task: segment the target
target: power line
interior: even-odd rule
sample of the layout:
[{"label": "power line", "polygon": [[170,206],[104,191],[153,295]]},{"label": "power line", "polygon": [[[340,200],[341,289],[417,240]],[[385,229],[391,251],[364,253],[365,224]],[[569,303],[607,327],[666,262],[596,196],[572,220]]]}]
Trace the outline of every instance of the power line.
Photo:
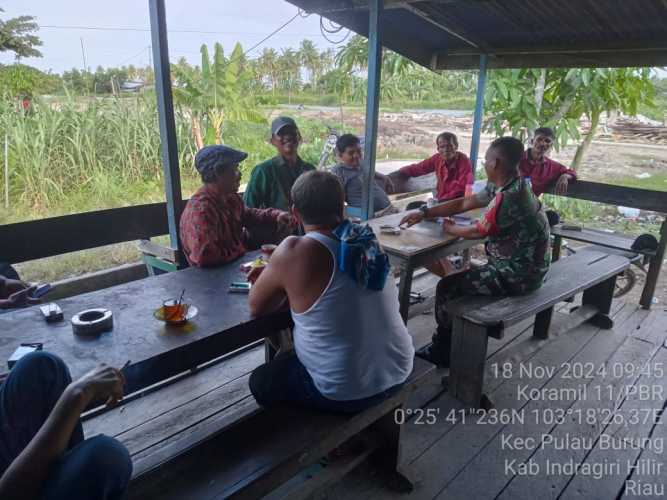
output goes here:
[{"label": "power line", "polygon": [[[110,26],[106,27],[98,26],[80,26],[58,25],[40,25],[40,28],[79,30],[110,31],[144,32],[150,32],[150,28],[126,27],[118,27]],[[254,35],[261,36],[265,33],[251,32],[232,32],[228,31],[224,32],[214,31],[169,29],[169,33],[209,34],[214,35]],[[300,33],[296,34],[286,33],[280,36],[316,36],[320,33]]]},{"label": "power line", "polygon": [[303,18],[308,16],[310,14],[303,15],[301,9],[298,9],[297,14],[296,14],[286,22],[256,44],[249,49],[244,52],[244,56],[261,45],[266,41],[276,34],[292,22],[298,17],[302,17]]}]

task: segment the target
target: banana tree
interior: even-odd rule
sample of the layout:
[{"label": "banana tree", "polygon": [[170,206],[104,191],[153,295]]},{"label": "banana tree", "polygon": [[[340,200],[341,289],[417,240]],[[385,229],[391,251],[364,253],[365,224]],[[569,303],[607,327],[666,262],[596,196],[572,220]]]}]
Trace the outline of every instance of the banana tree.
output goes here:
[{"label": "banana tree", "polygon": [[172,70],[176,79],[174,91],[175,100],[184,115],[189,116],[193,137],[198,150],[207,144],[223,144],[223,125],[228,122],[244,122],[265,123],[266,119],[260,111],[251,93],[245,91],[250,85],[251,76],[247,70],[243,68],[244,60],[242,47],[237,43],[229,59],[225,58],[222,45],[215,43],[213,61],[210,60],[207,45],[201,45],[201,69],[173,65]]}]

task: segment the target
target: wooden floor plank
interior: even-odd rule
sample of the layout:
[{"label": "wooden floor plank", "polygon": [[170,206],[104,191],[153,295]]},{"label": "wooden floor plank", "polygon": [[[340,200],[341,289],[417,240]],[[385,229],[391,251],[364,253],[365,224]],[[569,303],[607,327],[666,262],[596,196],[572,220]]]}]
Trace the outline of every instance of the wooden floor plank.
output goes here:
[{"label": "wooden floor plank", "polygon": [[[645,458],[637,462],[643,448],[652,451],[660,439],[650,437],[664,406],[667,393],[667,378],[664,373],[667,362],[667,349],[659,349],[647,367],[646,371],[629,390],[632,394],[624,400],[603,432],[592,450],[587,455],[583,463],[590,465],[591,474],[580,473],[573,477],[561,494],[562,499],[578,499],[602,500],[618,497],[619,493],[624,490],[627,478],[633,475],[637,478],[630,484],[630,490],[634,492],[636,483],[645,479],[645,471],[657,469],[650,467],[654,461]],[[604,467],[604,473],[600,472],[601,476],[596,476],[595,470]],[[634,475],[634,470],[641,471]],[[659,444],[657,450],[664,445]]]},{"label": "wooden floor plank", "polygon": [[[570,480],[570,475],[563,473],[546,473],[547,461],[552,464],[563,464],[569,461],[579,463],[585,458],[586,450],[568,446],[564,449],[556,449],[550,446],[538,448],[528,460],[529,465],[535,463],[542,473],[535,475],[516,475],[510,481],[507,487],[498,498],[505,499],[525,499],[556,498]],[[642,328],[634,331],[644,331],[639,335],[630,335],[614,355],[609,359],[608,366],[622,365],[628,362],[638,367],[645,366],[663,344],[666,335],[665,326],[662,322],[647,319],[647,323],[654,326],[648,329]],[[579,399],[572,407],[573,416],[550,431],[550,439],[559,441],[575,435],[579,440],[597,439],[602,431],[599,419],[593,419],[593,426],[581,421],[578,415],[591,411],[604,412],[614,407],[614,400],[607,397],[600,397],[589,392],[586,398]],[[609,386],[614,397],[627,385],[634,385],[640,375],[624,370],[606,370],[606,372],[597,376],[593,381],[593,385]],[[654,339],[655,343],[649,342],[645,339]],[[657,329],[661,334],[654,333]]]},{"label": "wooden floor plank", "polygon": [[[502,439],[513,436],[518,439],[535,438],[548,433],[553,427],[553,423],[543,418],[537,422],[536,417],[543,417],[552,411],[565,410],[573,405],[575,401],[562,399],[558,401],[531,401],[524,407],[523,415],[527,418],[523,424],[515,418],[497,434],[466,467],[440,494],[438,498],[455,498],[469,487],[471,479],[476,481],[475,497],[480,499],[495,498],[512,478],[512,472],[506,470],[506,461],[511,464],[513,459],[519,464],[529,458],[534,450],[530,449],[511,449]],[[612,331],[599,331],[588,345],[570,363],[603,363],[618,350],[620,346],[628,337],[626,332],[635,329],[642,319],[634,315],[630,315],[624,320],[617,318],[617,328]],[[582,381],[575,379],[563,379],[564,370],[559,370],[544,387],[548,389],[557,388],[576,389]],[[588,325],[578,328],[590,328]]]},{"label": "wooden floor plank", "polygon": [[[426,498],[431,499],[474,457],[478,450],[496,435],[499,429],[491,425],[475,425],[476,417],[472,416],[472,422],[466,425],[449,423],[446,419],[447,411],[455,405],[452,398],[445,394],[429,406],[440,410],[439,417],[434,425],[421,425],[418,429],[414,430],[415,434],[429,433],[433,444],[429,447],[409,465],[419,481],[411,498]],[[548,365],[560,364],[576,355],[595,335],[598,329],[591,327],[583,327],[546,345],[531,358],[535,364]],[[346,491],[345,498],[374,498],[380,494],[385,498],[400,498],[397,494],[384,490],[376,490],[370,493],[358,494],[353,485]],[[515,398],[509,387],[511,383],[507,382],[508,389],[504,392],[497,390],[492,397],[500,396],[496,402],[498,407],[510,406]],[[541,381],[533,380],[534,385],[539,386]],[[435,435],[439,432],[441,436],[439,441]],[[406,431],[406,441],[409,435]]]}]

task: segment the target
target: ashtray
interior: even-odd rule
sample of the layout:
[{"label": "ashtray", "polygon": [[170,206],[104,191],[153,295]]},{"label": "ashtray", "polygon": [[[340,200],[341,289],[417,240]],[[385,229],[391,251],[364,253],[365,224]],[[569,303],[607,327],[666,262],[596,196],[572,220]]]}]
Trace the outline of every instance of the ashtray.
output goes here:
[{"label": "ashtray", "polygon": [[153,316],[160,321],[162,321],[169,325],[175,326],[179,326],[184,324],[188,321],[192,319],[198,314],[198,310],[196,306],[191,305],[183,304],[184,306],[188,306],[187,312],[183,318],[175,319],[167,319],[164,306],[159,307],[153,312]]}]

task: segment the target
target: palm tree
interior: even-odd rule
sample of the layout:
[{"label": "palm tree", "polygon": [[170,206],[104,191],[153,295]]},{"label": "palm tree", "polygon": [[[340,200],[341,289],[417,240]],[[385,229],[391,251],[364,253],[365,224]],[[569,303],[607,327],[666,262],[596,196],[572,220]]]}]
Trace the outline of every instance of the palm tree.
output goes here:
[{"label": "palm tree", "polygon": [[305,39],[301,42],[298,55],[301,63],[309,72],[309,81],[312,87],[316,85],[321,66],[320,56],[314,44],[311,40]]},{"label": "palm tree", "polygon": [[271,83],[272,92],[275,96],[275,91],[277,83],[278,63],[278,55],[275,49],[271,48],[264,48],[259,58],[259,65],[262,70],[263,75],[267,76]]}]

